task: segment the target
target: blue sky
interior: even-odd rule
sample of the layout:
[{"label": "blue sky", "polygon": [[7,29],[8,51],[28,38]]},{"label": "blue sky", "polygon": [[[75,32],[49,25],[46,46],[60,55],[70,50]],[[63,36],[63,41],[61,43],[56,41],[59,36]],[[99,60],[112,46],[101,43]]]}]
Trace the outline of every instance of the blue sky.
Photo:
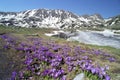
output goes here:
[{"label": "blue sky", "polygon": [[0,3],[0,11],[10,12],[25,11],[23,10],[34,9],[44,8],[51,9],[61,9],[70,11],[80,15],[87,14],[91,15],[92,14],[97,13],[101,14],[104,18],[113,17],[111,16],[119,15],[120,13],[120,0],[1,0]]}]

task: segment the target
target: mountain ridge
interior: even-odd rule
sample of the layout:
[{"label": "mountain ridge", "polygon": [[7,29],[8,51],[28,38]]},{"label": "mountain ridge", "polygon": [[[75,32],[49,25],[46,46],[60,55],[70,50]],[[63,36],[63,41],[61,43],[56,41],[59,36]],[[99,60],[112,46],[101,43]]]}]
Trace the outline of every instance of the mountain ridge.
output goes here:
[{"label": "mountain ridge", "polygon": [[17,12],[0,12],[0,23],[1,25],[12,26],[30,27],[49,28],[55,28],[64,29],[73,28],[88,27],[105,26],[109,26],[109,24],[111,24],[110,22],[108,25],[109,20],[107,22],[100,14],[86,15],[78,15],[69,11],[62,10],[58,9],[32,9],[34,10],[29,10]]}]

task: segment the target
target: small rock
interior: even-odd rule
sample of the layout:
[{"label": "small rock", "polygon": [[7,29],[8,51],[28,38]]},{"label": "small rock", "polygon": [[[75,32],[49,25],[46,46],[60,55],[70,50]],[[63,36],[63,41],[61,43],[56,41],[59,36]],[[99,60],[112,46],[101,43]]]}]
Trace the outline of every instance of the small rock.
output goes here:
[{"label": "small rock", "polygon": [[53,36],[53,37],[57,37],[66,39],[70,37],[66,34],[61,32],[61,33],[54,35]]},{"label": "small rock", "polygon": [[84,75],[85,77],[84,73],[81,73],[77,75],[76,76],[73,80],[84,80]]}]

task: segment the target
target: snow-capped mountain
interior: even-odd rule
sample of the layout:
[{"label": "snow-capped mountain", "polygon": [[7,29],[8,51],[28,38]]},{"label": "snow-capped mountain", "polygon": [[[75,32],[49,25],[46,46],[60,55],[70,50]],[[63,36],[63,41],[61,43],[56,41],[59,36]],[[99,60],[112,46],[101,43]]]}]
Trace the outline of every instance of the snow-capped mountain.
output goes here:
[{"label": "snow-capped mountain", "polygon": [[44,9],[36,9],[32,10],[29,10],[21,12],[0,12],[0,24],[10,26],[14,26],[29,27],[38,27],[43,28],[41,27],[48,28],[61,28],[63,29],[68,28],[72,28],[87,27],[99,26],[104,25],[105,21],[99,14],[89,15],[84,15],[80,16],[71,12],[62,10],[58,10]]},{"label": "snow-capped mountain", "polygon": [[120,25],[120,15],[117,15],[119,16],[112,17],[108,19],[105,19],[105,25],[107,26]]}]

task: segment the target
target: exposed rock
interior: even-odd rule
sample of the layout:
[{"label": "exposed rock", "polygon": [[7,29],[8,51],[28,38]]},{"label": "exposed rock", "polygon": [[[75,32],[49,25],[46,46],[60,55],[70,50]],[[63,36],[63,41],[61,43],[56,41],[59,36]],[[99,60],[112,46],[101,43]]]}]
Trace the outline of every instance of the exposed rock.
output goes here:
[{"label": "exposed rock", "polygon": [[77,75],[76,76],[73,80],[84,80],[85,75],[83,74],[85,73],[81,73]]},{"label": "exposed rock", "polygon": [[70,37],[66,34],[64,33],[58,33],[60,34],[53,35],[53,37],[57,37],[66,39]]}]

